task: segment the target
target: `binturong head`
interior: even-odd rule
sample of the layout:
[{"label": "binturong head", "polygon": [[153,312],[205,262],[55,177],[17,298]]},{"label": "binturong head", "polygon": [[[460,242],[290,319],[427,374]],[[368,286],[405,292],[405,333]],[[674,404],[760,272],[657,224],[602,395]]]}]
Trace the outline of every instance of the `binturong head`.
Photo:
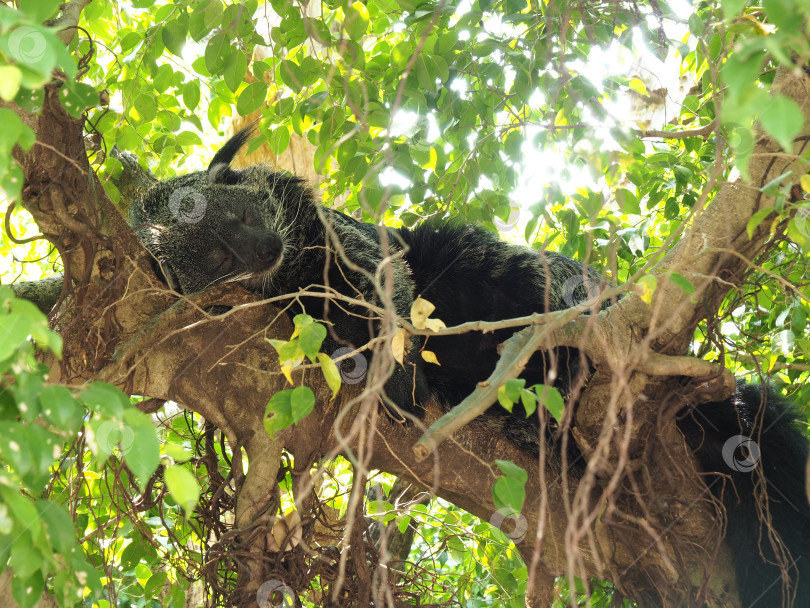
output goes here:
[{"label": "binturong head", "polygon": [[213,285],[231,282],[239,283],[249,289],[260,291],[273,277],[284,261],[284,242],[285,224],[282,201],[278,199],[273,183],[279,179],[290,180],[264,169],[255,167],[241,171],[231,168],[232,159],[251,136],[251,128],[238,132],[216,154],[207,169],[160,182],[150,189],[133,211],[131,222],[139,238],[153,254],[163,276],[170,287],[186,295]]}]

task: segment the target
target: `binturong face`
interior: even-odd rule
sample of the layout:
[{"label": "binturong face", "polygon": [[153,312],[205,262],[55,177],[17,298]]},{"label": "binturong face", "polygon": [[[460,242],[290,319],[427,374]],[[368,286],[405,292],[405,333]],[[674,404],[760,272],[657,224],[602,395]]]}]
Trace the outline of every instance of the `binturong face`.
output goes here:
[{"label": "binturong face", "polygon": [[169,221],[151,227],[154,246],[163,272],[172,287],[183,293],[194,293],[212,285],[230,282],[240,283],[251,289],[260,289],[279,267],[283,258],[283,243],[280,234],[269,225],[273,220],[260,210],[272,208],[267,201],[258,202],[256,191],[237,185],[206,184],[199,187],[181,185],[168,194]]},{"label": "binturong face", "polygon": [[[139,237],[152,253],[163,276],[173,289],[186,294],[196,292],[213,285],[232,282],[241,284],[251,290],[265,292],[284,260],[284,252],[291,229],[290,220],[283,212],[287,209],[297,213],[307,200],[294,178],[286,178],[262,168],[254,168],[242,171],[231,169],[230,164],[235,154],[249,137],[249,131],[242,131],[229,140],[216,154],[207,169],[157,183],[144,196],[140,204],[134,209],[132,221]],[[283,204],[279,197],[291,199]]]}]

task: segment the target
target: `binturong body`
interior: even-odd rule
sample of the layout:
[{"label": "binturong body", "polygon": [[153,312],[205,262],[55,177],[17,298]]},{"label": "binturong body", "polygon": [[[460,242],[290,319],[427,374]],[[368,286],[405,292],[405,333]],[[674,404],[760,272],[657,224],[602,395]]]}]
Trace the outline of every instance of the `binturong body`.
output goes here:
[{"label": "binturong body", "polygon": [[[311,193],[300,180],[257,167],[234,171],[229,164],[251,133],[242,130],[220,149],[207,170],[158,183],[135,208],[131,220],[137,234],[154,255],[157,267],[171,287],[186,295],[220,283],[235,282],[266,297],[297,293],[302,289],[327,286],[343,296],[376,304],[380,302],[372,277],[383,264],[393,264],[393,308],[405,319],[417,294],[437,306],[432,316],[452,325],[478,320],[495,321],[569,308],[585,301],[600,278],[594,270],[564,256],[505,243],[484,230],[462,224],[428,222],[413,229],[387,230],[390,246],[383,252],[378,228],[317,206]],[[727,540],[733,554],[743,608],[789,605],[810,608],[810,508],[805,490],[805,469],[810,451],[795,408],[770,390],[740,382],[734,395],[726,401],[685,408],[678,425],[707,476],[707,486],[722,501],[728,513]],[[397,365],[385,386],[385,403],[395,419],[420,415],[424,403],[432,396],[450,410],[491,374],[499,357],[498,346],[511,335],[512,329],[485,334],[477,332],[412,340],[404,366]],[[322,350],[330,354],[340,346],[362,347],[373,337],[380,322],[365,307],[335,300],[326,307],[324,298],[298,295],[293,307],[325,321],[330,329]],[[569,348],[533,355],[522,375],[527,384],[554,384],[568,401],[570,409],[591,368],[579,351]],[[537,454],[541,427],[538,415],[527,418],[518,406],[511,416],[497,404],[479,422],[495,433],[503,433],[523,450]],[[441,365],[423,364],[418,352],[422,346],[434,352]],[[760,508],[770,516],[771,533],[759,514]],[[747,448],[747,461],[734,451]],[[789,579],[781,577],[783,564]]]},{"label": "binturong body", "polygon": [[[274,173],[260,166],[236,171],[229,164],[251,134],[247,129],[236,134],[217,152],[208,169],[158,183],[149,190],[139,204],[134,205],[131,221],[140,240],[149,248],[165,281],[179,293],[190,294],[216,284],[236,283],[265,297],[299,293],[301,289],[322,293],[325,287],[353,299],[379,305],[373,278],[386,257],[393,268],[393,303],[398,316],[408,316],[415,287],[400,256],[385,256],[375,239],[376,229],[340,213],[322,209],[326,222],[321,220],[311,191],[297,178]],[[325,322],[329,332],[321,349],[331,355],[340,347],[357,348],[368,344],[379,322],[367,307],[339,301],[329,302],[321,296],[297,296],[291,308],[298,313],[302,311]],[[397,364],[384,388],[388,412],[401,421],[402,415],[395,405],[414,412],[429,396],[418,351],[419,338],[414,338],[404,366]],[[331,244],[334,239],[342,251]],[[326,237],[330,230],[335,239]]]}]

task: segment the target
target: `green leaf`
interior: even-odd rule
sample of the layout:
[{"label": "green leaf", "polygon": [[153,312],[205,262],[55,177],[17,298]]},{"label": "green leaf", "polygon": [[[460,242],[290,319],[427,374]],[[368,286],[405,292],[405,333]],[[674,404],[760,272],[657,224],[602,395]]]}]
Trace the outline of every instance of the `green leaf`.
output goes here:
[{"label": "green leaf", "polygon": [[247,72],[247,60],[244,53],[237,50],[228,55],[225,60],[224,71],[224,78],[226,85],[231,91],[236,92],[239,86],[242,82]]},{"label": "green leaf", "polygon": [[161,39],[165,47],[173,54],[177,56],[182,56],[182,53],[188,32],[188,15],[183,11],[174,19],[166,23],[163,27],[161,33]]},{"label": "green leaf", "polygon": [[43,387],[40,397],[41,410],[44,417],[58,429],[71,434],[76,433],[81,427],[83,423],[85,410],[76,400],[69,389],[62,386],[51,385]]},{"label": "green leaf", "polygon": [[688,22],[689,28],[692,34],[696,37],[700,37],[704,33],[705,29],[705,23],[696,12],[689,15]]},{"label": "green leaf", "polygon": [[54,16],[62,0],[21,0],[17,3],[19,9],[29,17],[31,21],[40,23]]},{"label": "green leaf", "polygon": [[183,98],[183,102],[187,109],[192,111],[196,109],[199,104],[200,98],[200,87],[199,80],[192,80],[184,85],[182,94]]},{"label": "green leaf", "polygon": [[[144,587],[144,598],[151,599],[157,599],[162,589],[168,582],[168,576],[166,572],[156,572],[149,577],[149,579]],[[168,478],[167,480],[167,486],[168,484]]]},{"label": "green leaf", "polygon": [[[304,77],[298,65],[290,60],[283,60],[279,67],[279,73],[283,82],[290,88],[294,90],[299,90],[303,85]],[[285,113],[280,112],[279,115],[284,117]]]},{"label": "green leaf", "polygon": [[685,277],[675,272],[671,272],[667,277],[669,281],[681,289],[686,295],[690,295],[694,293],[694,287],[689,280]]},{"label": "green leaf", "polygon": [[[75,118],[81,117],[87,107],[92,107],[98,104],[99,100],[98,92],[89,84],[71,81],[66,81],[59,92],[59,99],[62,105],[69,114]],[[154,100],[151,101],[154,105]]]},{"label": "green leaf", "polygon": [[799,303],[793,306],[793,311],[791,315],[791,327],[795,334],[802,335],[807,324],[807,314],[804,309]]},{"label": "green leaf", "polygon": [[638,199],[635,194],[628,190],[623,188],[616,189],[616,198],[622,211],[627,214],[633,214],[640,215],[641,213],[640,205]]},{"label": "green leaf", "polygon": [[3,52],[14,61],[23,74],[22,86],[31,89],[38,89],[51,80],[52,71],[58,66],[68,78],[65,83],[75,83],[76,64],[75,60],[52,29],[38,25],[20,25],[0,36],[0,46]]},{"label": "green leaf", "polygon": [[124,412],[123,420],[129,433],[124,434],[124,439],[129,439],[126,444],[122,442],[121,447],[125,463],[138,479],[139,487],[143,490],[150,477],[160,464],[160,448],[155,429],[149,417],[135,409],[129,409]]},{"label": "green leaf", "polygon": [[101,382],[94,382],[78,393],[77,398],[91,410],[99,413],[105,416],[118,418],[123,415],[124,410],[132,407],[128,397],[119,389],[111,385]]},{"label": "green leaf", "polygon": [[120,38],[119,45],[122,52],[127,52],[143,42],[143,34],[138,32],[130,31],[122,36],[123,32],[119,34]]},{"label": "green leaf", "polygon": [[810,339],[804,338],[796,339],[796,343],[800,348],[805,358],[810,359]]},{"label": "green leaf", "polygon": [[329,355],[322,353],[318,353],[317,357],[321,365],[321,368],[328,385],[332,392],[332,399],[334,399],[337,395],[341,385],[341,377],[340,372],[336,364]]},{"label": "green leaf", "polygon": [[141,121],[146,122],[152,122],[156,117],[158,108],[156,100],[153,95],[145,94],[140,94],[135,99],[133,105],[139,116]]},{"label": "green leaf", "polygon": [[[26,342],[31,332],[33,324],[31,321],[19,315],[0,315],[0,348],[0,360],[6,359],[16,352],[21,345]],[[0,129],[0,138],[2,138],[2,129]]]},{"label": "green leaf", "polygon": [[319,323],[312,322],[301,327],[299,331],[299,344],[305,355],[311,360],[315,360],[322,343],[327,335],[327,330],[325,326]]},{"label": "green leaf", "polygon": [[0,500],[7,505],[15,521],[19,528],[27,531],[36,538],[41,532],[41,521],[38,511],[32,502],[23,496],[16,490],[9,487],[0,485]]},{"label": "green leaf", "polygon": [[721,0],[721,4],[723,11],[725,21],[728,22],[739,16],[743,8],[747,4],[746,0]]},{"label": "green leaf", "polygon": [[782,95],[778,95],[772,99],[760,117],[762,126],[769,134],[775,138],[785,151],[789,152],[793,151],[793,140],[801,130],[804,123],[804,118],[801,110],[796,102]]},{"label": "green leaf", "polygon": [[507,411],[511,412],[514,404],[521,398],[520,394],[525,384],[525,379],[511,379],[498,388],[498,398],[500,403]]},{"label": "green leaf", "polygon": [[794,332],[789,329],[785,329],[775,334],[772,339],[771,344],[771,352],[781,354],[785,356],[789,356],[793,350],[796,338]]},{"label": "green leaf", "polygon": [[48,538],[56,551],[66,556],[78,550],[75,525],[70,515],[63,505],[47,500],[39,500],[35,504],[40,517],[44,523]]},{"label": "green leaf", "polygon": [[758,211],[753,215],[747,224],[746,228],[749,239],[752,239],[755,230],[762,222],[766,218],[774,212],[774,208],[765,208]]},{"label": "green leaf", "polygon": [[391,64],[399,70],[404,70],[411,58],[414,52],[414,47],[412,43],[406,40],[403,40],[394,46],[390,54]]},{"label": "green leaf", "polygon": [[526,390],[521,390],[521,402],[524,408],[527,418],[531,416],[536,411],[537,407],[537,396],[533,392]]},{"label": "green leaf", "polygon": [[528,479],[528,473],[522,468],[510,461],[495,459],[495,463],[504,475],[516,479],[525,483]]},{"label": "green leaf", "polygon": [[177,134],[176,141],[176,145],[183,147],[191,146],[196,145],[202,145],[202,141],[198,134],[191,131],[183,131]]},{"label": "green leaf", "polygon": [[407,515],[402,515],[397,522],[397,527],[400,533],[404,534],[407,530],[411,521],[411,517]]},{"label": "green leaf", "polygon": [[301,359],[304,355],[303,349],[301,348],[299,340],[297,338],[284,343],[278,350],[280,362],[293,362]]},{"label": "green leaf", "polygon": [[222,4],[218,1],[194,3],[189,21],[189,31],[192,37],[195,41],[199,41],[206,37],[220,22],[223,14],[223,9]]},{"label": "green leaf", "polygon": [[271,151],[276,155],[282,154],[288,147],[290,143],[290,132],[286,127],[280,126],[272,131],[268,136],[268,145]]},{"label": "green leaf", "polygon": [[294,424],[309,415],[313,409],[315,404],[315,396],[313,392],[309,387],[301,386],[291,390],[290,400],[292,419]]},{"label": "green leaf", "polygon": [[[762,0],[762,6],[768,16],[768,22],[775,25],[784,32],[794,33],[802,28],[803,18],[797,18],[798,8],[793,0]],[[805,7],[805,16],[807,10]]]},{"label": "green leaf", "polygon": [[230,39],[222,32],[211,37],[205,49],[205,67],[211,75],[217,74],[224,68],[224,58],[228,53],[227,52],[230,48]]},{"label": "green leaf", "polygon": [[346,14],[344,22],[344,29],[353,41],[360,41],[368,29],[369,19],[369,12],[366,6],[361,1],[356,1],[346,9]]},{"label": "green leaf", "polygon": [[495,463],[497,464],[504,476],[497,479],[493,487],[493,500],[497,509],[505,509],[513,513],[520,513],[525,500],[525,485],[528,478],[527,472],[510,461],[496,460]]},{"label": "green leaf", "polygon": [[521,66],[521,69],[516,72],[513,86],[515,91],[520,99],[524,104],[529,105],[531,97],[533,94],[535,87],[532,80],[532,75],[525,67]]},{"label": "green leaf", "polygon": [[267,85],[263,82],[255,82],[247,86],[240,94],[236,105],[238,113],[244,117],[259,110],[266,99],[268,91]]},{"label": "green leaf", "polygon": [[154,72],[153,85],[156,91],[165,92],[172,83],[174,72],[170,65],[165,64],[158,67],[156,71]]},{"label": "green leaf", "polygon": [[430,67],[424,55],[420,54],[417,58],[413,66],[413,72],[414,72],[420,87],[424,90],[431,91],[431,92],[436,90],[436,85],[435,78],[432,76]]},{"label": "green leaf", "polygon": [[20,90],[14,101],[22,109],[32,114],[41,112],[44,100],[44,91],[40,89],[38,90],[31,90],[23,87]]},{"label": "green leaf", "polygon": [[723,80],[729,87],[729,94],[725,98],[743,97],[746,90],[754,84],[757,80],[765,57],[764,51],[759,51],[748,54],[744,53],[736,53],[731,55],[721,69],[720,73]]},{"label": "green leaf", "polygon": [[167,487],[175,501],[180,505],[188,516],[194,509],[199,501],[200,493],[200,487],[195,476],[189,470],[182,466],[173,465],[166,468],[164,473],[164,477]]},{"label": "green leaf", "polygon": [[12,594],[19,608],[33,608],[39,600],[44,589],[44,578],[39,568],[45,565],[44,556],[33,547],[25,546],[24,539],[17,539],[12,548],[9,564],[14,570],[15,576],[11,578],[12,586]]},{"label": "green leaf", "polygon": [[120,564],[123,569],[128,571],[134,569],[147,554],[143,541],[139,537],[135,537],[131,543],[126,547],[120,555]]},{"label": "green leaf", "polygon": [[548,410],[558,423],[562,423],[562,419],[565,411],[565,403],[561,395],[555,388],[544,385],[535,385],[533,388],[538,397],[538,401]]},{"label": "green leaf", "polygon": [[167,456],[171,457],[174,462],[180,464],[189,461],[194,455],[181,446],[176,444],[166,443],[163,447],[164,452]]},{"label": "green leaf", "polygon": [[315,403],[315,395],[309,387],[302,386],[297,388],[280,391],[271,398],[266,409],[264,424],[267,431],[272,435],[296,423],[311,413]]},{"label": "green leaf", "polygon": [[264,425],[266,430],[271,437],[277,432],[289,427],[294,423],[291,408],[291,389],[285,389],[274,394],[269,401],[265,411]]}]

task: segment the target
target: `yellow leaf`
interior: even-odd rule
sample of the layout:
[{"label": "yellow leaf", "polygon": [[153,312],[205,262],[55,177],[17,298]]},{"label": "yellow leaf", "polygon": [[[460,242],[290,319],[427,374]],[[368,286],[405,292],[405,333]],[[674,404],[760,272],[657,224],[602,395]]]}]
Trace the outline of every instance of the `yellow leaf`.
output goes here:
[{"label": "yellow leaf", "polygon": [[429,169],[431,170],[435,169],[438,158],[436,150],[432,147],[429,151],[429,159],[427,163],[421,166],[425,169]]},{"label": "yellow leaf", "polygon": [[293,365],[289,364],[286,364],[281,366],[281,370],[283,374],[290,384],[293,384],[293,380],[291,374],[292,368],[293,370]]},{"label": "yellow leaf", "polygon": [[405,347],[407,335],[407,333],[404,328],[399,328],[393,337],[391,345],[392,352],[395,359],[399,364],[404,366]]},{"label": "yellow leaf", "polygon": [[781,221],[782,220],[781,216],[777,215],[772,223],[770,227],[769,232],[772,236],[774,234],[778,225]]},{"label": "yellow leaf", "polygon": [[643,81],[637,78],[632,78],[628,84],[628,87],[633,91],[645,96],[649,96],[646,86]]},{"label": "yellow leaf", "polygon": [[16,96],[20,88],[22,77],[22,72],[17,66],[9,65],[0,66],[0,97],[5,101],[12,101]]},{"label": "yellow leaf", "polygon": [[652,297],[657,286],[657,281],[655,277],[651,275],[647,275],[640,278],[636,285],[636,289],[643,301],[650,305],[651,305]]},{"label": "yellow leaf", "polygon": [[430,330],[436,332],[446,327],[445,323],[439,319],[435,319],[429,318],[425,320],[425,327]]},{"label": "yellow leaf", "polygon": [[424,329],[426,320],[435,309],[434,305],[428,301],[418,296],[411,306],[411,320],[414,326],[419,329]]},{"label": "yellow leaf", "polygon": [[801,186],[804,191],[810,193],[810,174],[806,174],[801,176],[800,181]]},{"label": "yellow leaf", "polygon": [[318,353],[317,357],[321,364],[321,368],[328,385],[332,391],[332,400],[337,396],[341,383],[340,371],[334,361],[326,353]]},{"label": "yellow leaf", "polygon": [[298,357],[297,359],[285,362],[281,367],[281,371],[290,384],[294,384],[293,383],[291,372],[300,365],[303,359]]},{"label": "yellow leaf", "polygon": [[422,357],[426,362],[431,363],[438,365],[441,365],[437,359],[435,354],[431,351],[424,350],[421,354]]}]

